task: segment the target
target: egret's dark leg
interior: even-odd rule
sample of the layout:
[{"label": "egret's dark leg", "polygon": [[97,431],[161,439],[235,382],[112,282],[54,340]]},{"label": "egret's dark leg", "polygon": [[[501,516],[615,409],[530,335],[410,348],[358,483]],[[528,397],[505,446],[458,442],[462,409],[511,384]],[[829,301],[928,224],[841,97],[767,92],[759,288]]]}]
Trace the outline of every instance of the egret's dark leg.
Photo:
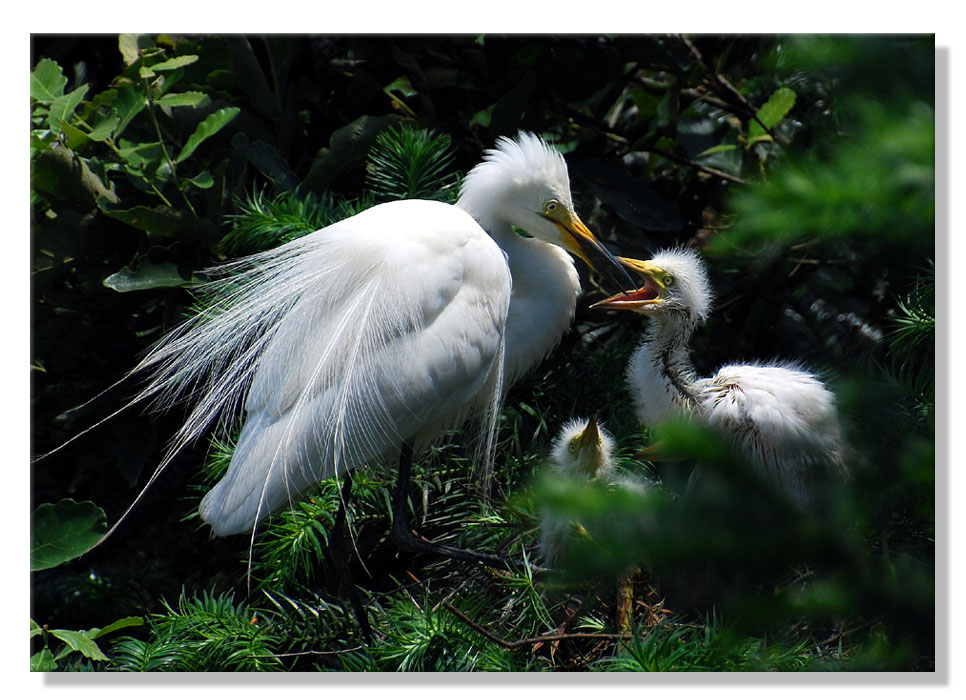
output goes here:
[{"label": "egret's dark leg", "polygon": [[412,446],[405,442],[401,449],[393,510],[392,538],[401,549],[412,551],[428,551],[444,556],[470,562],[479,563],[501,568],[507,568],[511,560],[499,557],[457,548],[433,542],[416,533],[409,527],[407,506],[413,454]]},{"label": "egret's dark leg", "polygon": [[372,632],[368,617],[359,597],[349,565],[349,553],[352,549],[350,535],[348,530],[346,513],[351,493],[353,478],[351,471],[344,474],[341,492],[341,503],[334,523],[332,543],[329,547],[333,565],[341,581],[348,588],[350,600],[364,637],[368,644],[372,644]]}]

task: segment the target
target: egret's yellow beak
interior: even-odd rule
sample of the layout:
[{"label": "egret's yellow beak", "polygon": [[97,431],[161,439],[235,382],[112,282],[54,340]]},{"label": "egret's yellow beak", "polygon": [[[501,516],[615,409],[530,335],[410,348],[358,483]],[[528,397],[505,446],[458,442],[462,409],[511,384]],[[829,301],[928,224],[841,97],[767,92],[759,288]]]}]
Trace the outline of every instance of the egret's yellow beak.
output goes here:
[{"label": "egret's yellow beak", "polygon": [[648,306],[660,303],[665,298],[666,290],[665,280],[669,278],[668,273],[650,262],[626,258],[619,258],[621,263],[640,277],[645,284],[629,292],[625,292],[614,295],[591,305],[591,308],[608,308],[630,310],[642,310]]},{"label": "egret's yellow beak", "polygon": [[599,241],[575,213],[569,212],[559,206],[552,214],[544,215],[561,230],[564,245],[568,250],[588,264],[593,269],[606,277],[619,288],[623,290],[633,289],[635,285],[634,281],[616,257],[605,247]]},{"label": "egret's yellow beak", "polygon": [[593,446],[595,448],[601,444],[601,439],[596,418],[595,416],[592,416],[587,425],[580,435],[579,440],[580,451]]}]

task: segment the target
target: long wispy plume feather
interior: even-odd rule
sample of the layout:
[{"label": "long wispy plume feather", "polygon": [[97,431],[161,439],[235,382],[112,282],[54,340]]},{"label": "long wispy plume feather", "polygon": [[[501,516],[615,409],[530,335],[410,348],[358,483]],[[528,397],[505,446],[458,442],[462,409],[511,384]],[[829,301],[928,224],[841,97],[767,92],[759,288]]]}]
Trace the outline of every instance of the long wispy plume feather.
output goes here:
[{"label": "long wispy plume feather", "polygon": [[[486,305],[465,296],[490,292],[494,285],[454,278],[427,299],[398,272],[403,263],[390,259],[383,244],[369,245],[359,230],[387,231],[378,206],[354,218],[356,229],[337,224],[281,246],[205,271],[212,279],[194,290],[205,307],[157,344],[130,374],[148,378],[131,403],[147,402],[152,410],[166,410],[183,401],[192,405],[183,425],[171,439],[161,461],[132,508],[178,452],[216,426],[225,430],[246,415],[228,474],[205,496],[199,511],[217,535],[246,531],[317,481],[395,452],[404,440],[423,447],[442,429],[454,426],[473,414],[481,420],[479,457],[491,463],[502,391],[503,323],[510,297],[488,300]],[[453,324],[454,309],[479,315],[472,324],[487,331],[470,343],[458,334],[447,333],[447,323]],[[106,536],[125,518],[130,507]]]}]

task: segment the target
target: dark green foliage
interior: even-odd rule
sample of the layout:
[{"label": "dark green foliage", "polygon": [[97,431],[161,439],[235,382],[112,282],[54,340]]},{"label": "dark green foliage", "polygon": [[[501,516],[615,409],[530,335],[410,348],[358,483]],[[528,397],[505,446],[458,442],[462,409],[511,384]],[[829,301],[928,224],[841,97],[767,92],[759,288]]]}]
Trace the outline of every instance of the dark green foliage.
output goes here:
[{"label": "dark green foliage", "polygon": [[165,602],[165,611],[149,620],[153,641],[145,642],[127,637],[114,644],[114,665],[121,671],[261,671],[284,670],[276,655],[285,647],[284,638],[272,618],[245,605],[235,604],[231,594],[216,595],[205,592],[199,599],[181,595],[176,609]]},{"label": "dark green foliage", "polygon": [[382,131],[377,138],[367,161],[367,179],[369,188],[374,192],[377,198],[386,201],[396,199],[430,199],[454,202],[457,195],[456,180],[451,169],[454,157],[448,134],[434,134],[422,129],[414,129],[406,125]]},{"label": "dark green foliage", "polygon": [[[506,572],[402,552],[388,539],[395,469],[377,464],[356,473],[346,537],[334,531],[342,482],[326,481],[249,536],[211,540],[197,518],[197,503],[230,462],[235,425],[181,454],[105,546],[32,576],[33,616],[53,631],[33,634],[32,666],[95,670],[932,670],[935,662],[935,311],[933,50],[929,37],[462,37],[139,36],[34,39],[31,84],[33,450],[44,453],[117,409],[134,390],[129,384],[81,407],[124,375],[148,346],[189,313],[218,313],[211,300],[183,288],[220,260],[272,248],[387,199],[413,196],[455,201],[458,180],[496,139],[522,128],[541,134],[567,154],[577,211],[615,252],[640,259],[669,244],[696,246],[708,256],[716,299],[712,317],[692,342],[697,369],[704,375],[730,361],[797,359],[821,371],[836,392],[851,448],[852,481],[834,488],[826,512],[796,514],[715,437],[688,426],[640,427],[624,382],[624,370],[646,320],[586,308],[606,294],[587,273],[574,327],[536,371],[510,389],[500,421],[495,470],[489,493],[473,480],[473,428],[448,433],[414,464],[410,521],[423,535],[446,543],[510,557],[516,562]],[[112,524],[135,498],[183,416],[177,410],[165,415],[122,414],[33,467],[33,507],[71,497],[96,503]],[[660,483],[645,490],[610,489],[543,479],[550,442],[567,418],[596,414],[617,439],[618,471],[627,479]],[[549,508],[586,529],[555,572],[542,571],[536,555],[540,515]],[[55,635],[135,614],[149,621],[92,657]],[[691,461],[645,465],[630,456],[663,434]],[[618,613],[618,578],[634,584],[628,621]],[[683,498],[691,467],[701,461],[701,487]],[[351,593],[373,631],[368,645]]]}]

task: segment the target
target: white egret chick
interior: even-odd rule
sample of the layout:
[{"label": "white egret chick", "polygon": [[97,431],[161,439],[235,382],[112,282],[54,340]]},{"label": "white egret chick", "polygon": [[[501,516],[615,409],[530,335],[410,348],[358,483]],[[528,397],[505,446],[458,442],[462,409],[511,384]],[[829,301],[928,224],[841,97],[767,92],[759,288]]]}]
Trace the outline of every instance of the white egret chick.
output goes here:
[{"label": "white egret chick", "polygon": [[[614,458],[613,459],[614,441],[611,435],[599,425],[595,416],[588,419],[573,419],[563,426],[554,441],[551,450],[552,468],[565,478],[612,483]],[[541,521],[540,538],[540,551],[544,564],[550,566],[554,564],[562,548],[569,538],[576,536],[590,537],[583,525],[570,519],[550,514],[544,514]]]},{"label": "white egret chick", "polygon": [[[457,205],[417,199],[385,203],[284,245],[208,270],[214,280],[200,290],[216,303],[165,338],[134,371],[151,373],[149,385],[135,400],[151,398],[162,408],[189,397],[195,404],[155,476],[181,447],[200,436],[216,419],[226,424],[241,417],[243,424],[228,472],[201,501],[200,514],[218,536],[252,531],[263,518],[285,506],[313,484],[378,459],[399,459],[400,467],[394,511],[394,535],[412,539],[403,515],[413,451],[426,446],[439,432],[474,414],[482,419],[485,462],[493,445],[497,414],[507,385],[539,362],[560,339],[573,318],[579,287],[577,271],[566,250],[629,288],[635,285],[618,261],[596,240],[574,211],[565,159],[537,136],[522,133],[514,140],[503,138],[465,178]],[[520,237],[513,226],[525,230],[532,238]]]},{"label": "white egret chick", "polygon": [[754,364],[722,366],[712,377],[699,378],[690,359],[689,343],[693,333],[708,318],[712,296],[706,269],[697,253],[680,248],[660,252],[648,261],[621,259],[645,281],[635,292],[615,295],[592,306],[596,307],[631,310],[651,317],[643,342],[631,358],[626,376],[642,423],[652,426],[674,415],[694,416],[730,441],[739,454],[760,470],[767,479],[800,506],[816,505],[818,482],[829,473],[839,478],[846,476],[843,441],[833,395],[815,375],[794,364]]},{"label": "white egret chick", "polygon": [[563,426],[553,444],[551,452],[553,467],[558,471],[569,476],[578,476],[608,482],[612,476],[614,441],[612,436],[598,424],[595,416],[588,419],[573,419]]}]

